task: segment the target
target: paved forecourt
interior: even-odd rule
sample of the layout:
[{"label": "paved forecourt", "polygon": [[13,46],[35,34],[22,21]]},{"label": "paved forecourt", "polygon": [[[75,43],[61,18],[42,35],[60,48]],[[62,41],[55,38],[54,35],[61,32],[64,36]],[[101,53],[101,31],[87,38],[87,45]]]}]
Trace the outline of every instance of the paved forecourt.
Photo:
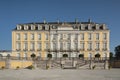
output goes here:
[{"label": "paved forecourt", "polygon": [[0,70],[0,80],[120,80],[120,69],[103,70],[84,70],[78,69],[80,70],[74,69],[56,69],[46,70],[36,69],[32,70],[24,69],[14,70],[10,69],[6,69],[4,70]]}]

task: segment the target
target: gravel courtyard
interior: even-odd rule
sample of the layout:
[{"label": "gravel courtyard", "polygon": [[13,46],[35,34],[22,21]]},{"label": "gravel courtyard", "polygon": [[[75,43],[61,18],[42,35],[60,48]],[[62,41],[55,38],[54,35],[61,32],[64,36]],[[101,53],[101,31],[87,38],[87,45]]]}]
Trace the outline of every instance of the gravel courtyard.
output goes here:
[{"label": "gravel courtyard", "polygon": [[4,70],[0,70],[0,80],[120,80],[120,69],[103,70],[84,70],[78,69],[80,70],[74,69],[63,69],[65,70],[60,69],[44,70],[36,69],[32,70],[24,69],[17,70],[8,69]]}]

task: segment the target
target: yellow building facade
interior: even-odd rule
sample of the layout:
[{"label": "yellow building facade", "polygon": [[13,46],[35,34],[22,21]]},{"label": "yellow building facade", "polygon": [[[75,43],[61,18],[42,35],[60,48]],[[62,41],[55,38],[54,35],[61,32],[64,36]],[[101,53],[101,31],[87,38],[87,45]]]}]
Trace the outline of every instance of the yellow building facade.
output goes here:
[{"label": "yellow building facade", "polygon": [[46,58],[50,56],[54,58],[60,58],[64,57],[64,53],[65,55],[66,53],[67,57],[81,57],[81,53],[85,58],[94,57],[97,55],[95,54],[99,54],[101,58],[105,58],[105,57],[109,58],[109,51],[110,53],[109,44],[109,40],[110,32],[106,25],[104,24],[96,23],[88,21],[89,22],[58,22],[40,23],[36,23],[18,24],[17,26],[12,32],[12,56],[14,56],[18,58],[28,59],[32,57],[30,56],[33,54],[35,54],[37,58]]}]

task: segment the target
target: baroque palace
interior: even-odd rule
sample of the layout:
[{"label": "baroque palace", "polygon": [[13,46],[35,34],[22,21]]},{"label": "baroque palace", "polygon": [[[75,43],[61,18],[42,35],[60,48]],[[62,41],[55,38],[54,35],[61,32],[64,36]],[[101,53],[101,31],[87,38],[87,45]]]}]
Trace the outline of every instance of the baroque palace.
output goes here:
[{"label": "baroque palace", "polygon": [[60,21],[54,22],[46,22],[46,21],[38,23],[34,23],[18,24],[14,30],[12,30],[12,56],[14,56],[18,58],[22,58],[27,59],[31,58],[31,55],[34,54],[37,58],[41,58],[42,59],[50,57],[53,58],[59,58],[66,57],[71,58],[75,57],[77,58],[81,57],[88,58],[92,57],[93,58],[99,55],[100,58],[109,58],[109,51],[110,53],[109,44],[109,40],[110,32],[106,25],[106,24],[91,22],[90,18],[87,22],[78,22],[77,20],[74,22],[58,22]]}]

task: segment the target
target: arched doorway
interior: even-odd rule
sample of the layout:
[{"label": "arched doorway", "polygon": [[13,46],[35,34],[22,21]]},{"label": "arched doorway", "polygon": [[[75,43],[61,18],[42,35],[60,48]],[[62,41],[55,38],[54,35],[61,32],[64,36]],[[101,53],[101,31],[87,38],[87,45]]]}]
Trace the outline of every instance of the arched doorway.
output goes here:
[{"label": "arched doorway", "polygon": [[68,54],[63,54],[63,58],[68,58]]},{"label": "arched doorway", "polygon": [[95,58],[100,58],[101,55],[98,53],[95,55]]},{"label": "arched doorway", "polygon": [[95,60],[99,60],[101,55],[98,53],[96,54],[95,55]]},{"label": "arched doorway", "polygon": [[84,58],[84,54],[79,54],[79,58]]},{"label": "arched doorway", "polygon": [[47,57],[48,58],[52,58],[52,54],[48,54]]},{"label": "arched doorway", "polygon": [[33,59],[34,60],[36,56],[33,52],[31,55],[32,60]]}]

